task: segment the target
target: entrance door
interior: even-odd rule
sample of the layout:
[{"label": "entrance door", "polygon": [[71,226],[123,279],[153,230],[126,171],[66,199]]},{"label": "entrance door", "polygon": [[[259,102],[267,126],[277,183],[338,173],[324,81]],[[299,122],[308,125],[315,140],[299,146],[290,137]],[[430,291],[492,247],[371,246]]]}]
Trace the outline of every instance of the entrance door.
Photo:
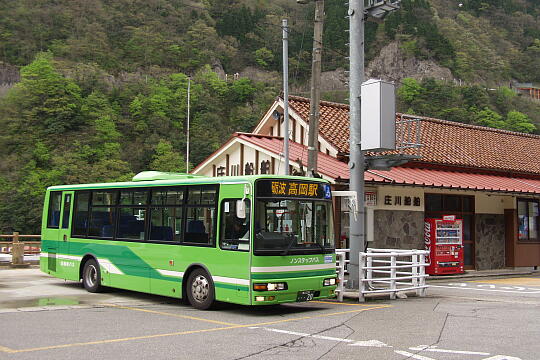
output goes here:
[{"label": "entrance door", "polygon": [[426,208],[425,213],[425,218],[442,218],[443,215],[454,215],[459,219],[463,219],[463,236],[464,258],[464,268],[468,270],[475,270],[475,240],[474,207],[474,196],[469,196],[449,194],[425,194],[425,204]]},{"label": "entrance door", "polygon": [[58,243],[57,256],[60,263],[59,267],[64,277],[69,277],[69,274],[74,271],[77,267],[73,258],[70,254],[69,244],[69,240],[71,232],[71,220],[72,208],[74,193],[73,191],[63,191],[62,196],[61,213],[58,234]]}]

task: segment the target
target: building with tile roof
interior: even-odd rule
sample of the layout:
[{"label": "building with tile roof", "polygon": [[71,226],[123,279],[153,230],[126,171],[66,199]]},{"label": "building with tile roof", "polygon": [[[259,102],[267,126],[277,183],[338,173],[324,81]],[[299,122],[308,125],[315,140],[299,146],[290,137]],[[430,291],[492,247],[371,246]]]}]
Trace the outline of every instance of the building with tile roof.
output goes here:
[{"label": "building with tile roof", "polygon": [[[372,248],[424,248],[424,219],[453,215],[463,220],[463,245],[466,268],[479,270],[507,267],[535,267],[540,265],[540,160],[540,136],[520,133],[403,114],[396,115],[396,134],[397,142],[412,134],[418,136],[414,141],[422,145],[418,148],[409,148],[383,153],[396,156],[403,154],[417,157],[407,163],[389,170],[367,169],[364,174],[366,185],[366,238]],[[269,173],[284,174],[283,143],[283,99],[278,97],[251,133],[236,133],[218,150],[194,169],[194,173],[217,176]],[[348,105],[322,101],[318,144],[319,148],[318,171],[321,176],[333,183],[335,189],[346,189],[349,175],[348,165],[349,135]],[[309,108],[309,99],[291,96],[289,100],[290,127],[290,173],[302,174],[306,169]],[[346,204],[335,199],[337,234],[343,247],[347,246],[348,218]]]}]

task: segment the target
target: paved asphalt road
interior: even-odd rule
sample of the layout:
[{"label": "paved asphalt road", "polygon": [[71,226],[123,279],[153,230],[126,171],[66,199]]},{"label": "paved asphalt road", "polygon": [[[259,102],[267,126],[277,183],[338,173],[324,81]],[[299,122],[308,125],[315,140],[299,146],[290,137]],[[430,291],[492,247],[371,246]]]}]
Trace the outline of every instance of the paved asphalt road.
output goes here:
[{"label": "paved asphalt road", "polygon": [[495,360],[540,360],[540,276],[510,278],[454,280],[432,282],[426,298],[413,297],[392,301],[386,299],[369,301],[363,304],[352,302],[338,303],[334,301],[301,303],[268,307],[248,307],[224,304],[214,311],[198,311],[173,299],[113,289],[103,294],[88,294],[78,284],[49,277],[35,269],[0,270],[0,322],[3,328],[0,338],[0,359],[261,359],[414,359],[423,360],[486,359]]}]

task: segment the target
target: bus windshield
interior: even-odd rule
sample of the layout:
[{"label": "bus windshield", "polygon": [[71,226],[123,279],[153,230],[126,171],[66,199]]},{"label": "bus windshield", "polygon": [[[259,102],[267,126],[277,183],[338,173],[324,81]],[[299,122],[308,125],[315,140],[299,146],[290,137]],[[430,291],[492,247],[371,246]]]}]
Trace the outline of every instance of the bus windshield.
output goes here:
[{"label": "bus windshield", "polygon": [[324,253],[334,251],[334,234],[331,202],[318,200],[304,199],[286,199],[282,200],[270,199],[257,199],[256,204],[254,228],[255,232],[254,243],[255,254],[262,255],[278,255]]}]

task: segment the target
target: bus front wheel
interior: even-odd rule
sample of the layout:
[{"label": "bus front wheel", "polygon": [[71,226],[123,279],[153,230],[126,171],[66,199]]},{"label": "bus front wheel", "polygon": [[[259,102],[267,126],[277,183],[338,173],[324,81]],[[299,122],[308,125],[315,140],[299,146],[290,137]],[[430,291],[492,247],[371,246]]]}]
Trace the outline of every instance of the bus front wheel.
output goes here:
[{"label": "bus front wheel", "polygon": [[82,280],[84,288],[89,292],[96,293],[102,291],[101,280],[100,267],[96,260],[90,259],[84,264]]},{"label": "bus front wheel", "polygon": [[209,274],[204,269],[196,269],[189,276],[186,290],[188,299],[192,306],[200,310],[205,310],[210,308],[214,302],[215,294],[213,282]]}]

